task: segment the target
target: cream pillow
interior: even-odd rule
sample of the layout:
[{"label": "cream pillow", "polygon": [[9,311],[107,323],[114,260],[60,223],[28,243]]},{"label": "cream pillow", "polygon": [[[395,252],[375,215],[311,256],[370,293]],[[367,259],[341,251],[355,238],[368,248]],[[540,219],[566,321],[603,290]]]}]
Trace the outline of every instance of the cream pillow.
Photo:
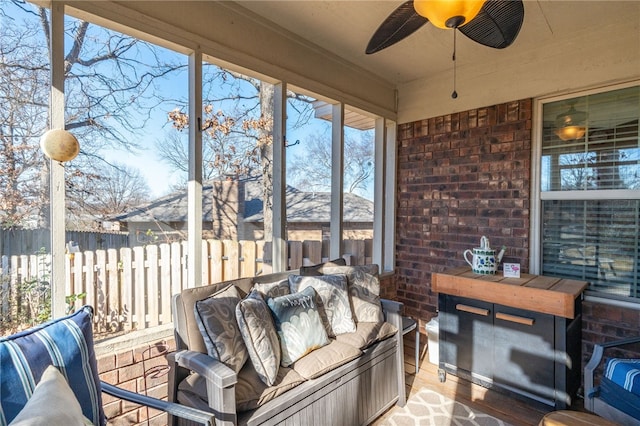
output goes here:
[{"label": "cream pillow", "polygon": [[327,333],[329,337],[333,337],[346,333],[351,333],[356,331],[356,326],[354,321],[347,289],[347,276],[340,274],[335,275],[313,276],[309,276],[289,275],[289,284],[292,292],[298,292],[310,287],[314,288],[321,299],[322,305],[319,310],[321,315],[326,317],[325,325],[327,329]]},{"label": "cream pillow", "polygon": [[50,365],[44,372],[32,395],[22,409],[10,424],[10,426],[38,426],[42,425],[59,426],[92,425],[90,421],[84,417],[79,403],[65,379],[56,367]]}]

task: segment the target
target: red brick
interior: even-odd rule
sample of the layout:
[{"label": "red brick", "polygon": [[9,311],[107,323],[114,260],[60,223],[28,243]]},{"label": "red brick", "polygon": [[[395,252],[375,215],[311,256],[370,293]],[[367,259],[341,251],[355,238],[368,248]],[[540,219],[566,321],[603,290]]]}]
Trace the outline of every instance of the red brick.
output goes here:
[{"label": "red brick", "polygon": [[134,359],[133,352],[132,350],[127,350],[126,352],[120,353],[116,355],[116,364],[118,368],[130,365],[134,363]]},{"label": "red brick", "polygon": [[98,368],[98,372],[100,373],[108,371],[113,370],[116,368],[116,356],[112,354],[110,354],[101,357],[97,359]]},{"label": "red brick", "polygon": [[437,299],[431,292],[430,283],[431,272],[466,264],[461,254],[464,249],[477,245],[482,235],[490,236],[493,246],[508,245],[511,260],[528,266],[529,193],[532,101],[528,99],[418,121],[398,126],[398,196],[396,248],[396,292],[398,300],[405,303],[405,309],[420,320],[428,321],[437,310]]}]

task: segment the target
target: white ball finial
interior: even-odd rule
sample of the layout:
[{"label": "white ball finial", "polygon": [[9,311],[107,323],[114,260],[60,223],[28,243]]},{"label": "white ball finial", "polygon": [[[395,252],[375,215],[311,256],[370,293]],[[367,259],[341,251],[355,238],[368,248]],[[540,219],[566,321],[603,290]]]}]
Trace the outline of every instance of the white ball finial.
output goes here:
[{"label": "white ball finial", "polygon": [[76,137],[68,131],[61,129],[51,129],[42,136],[40,140],[40,147],[46,156],[54,160],[61,162],[71,161],[77,156],[80,150],[80,146]]}]

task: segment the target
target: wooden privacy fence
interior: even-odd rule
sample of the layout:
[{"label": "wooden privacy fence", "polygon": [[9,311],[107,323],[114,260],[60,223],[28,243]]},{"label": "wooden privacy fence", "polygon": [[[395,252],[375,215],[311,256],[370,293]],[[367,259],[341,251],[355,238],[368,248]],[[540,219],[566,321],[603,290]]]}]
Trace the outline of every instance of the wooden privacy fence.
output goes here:
[{"label": "wooden privacy fence", "polygon": [[[37,253],[41,251],[50,252],[50,229],[0,229],[0,255],[7,255],[7,256]],[[78,231],[66,230],[65,235],[66,241],[73,241],[85,250],[95,250],[124,247],[129,246],[129,234],[125,232],[104,232]]]},{"label": "wooden privacy fence", "polygon": [[[147,328],[171,322],[171,296],[190,286],[187,280],[187,241],[175,243],[80,252],[67,255],[65,273],[66,296],[72,296],[69,302],[74,309],[88,303],[95,309],[95,332],[99,334]],[[271,245],[262,241],[202,240],[202,283],[209,284],[239,278],[265,274],[271,272],[269,257]],[[40,287],[48,285],[50,273],[50,254],[42,254],[15,256],[2,256],[0,267],[0,282],[2,293],[0,316],[3,322],[26,316],[24,310],[34,310],[26,294],[25,283],[33,283]],[[289,269],[294,269],[327,261],[328,241],[289,241],[288,246]],[[344,240],[345,261],[352,265],[371,263],[371,240]],[[28,312],[27,317],[34,316],[34,312]]]}]

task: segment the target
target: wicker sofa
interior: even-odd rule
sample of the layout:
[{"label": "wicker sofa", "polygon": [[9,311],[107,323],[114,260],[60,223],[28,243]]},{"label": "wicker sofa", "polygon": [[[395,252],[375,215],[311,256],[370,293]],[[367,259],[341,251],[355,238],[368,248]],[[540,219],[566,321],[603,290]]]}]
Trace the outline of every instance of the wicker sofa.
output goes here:
[{"label": "wicker sofa", "polygon": [[[293,271],[241,279],[185,290],[172,298],[177,351],[169,355],[169,400],[214,413],[217,425],[269,425],[286,424],[349,425],[368,424],[394,404],[405,405],[401,303],[379,299],[378,265],[369,265],[349,267],[328,263]],[[237,291],[241,300],[228,298],[235,306],[236,314],[244,309],[246,303],[259,303],[254,295],[258,289],[291,286],[295,283],[320,282],[307,276],[314,276],[321,280],[343,279],[347,283],[349,304],[353,310],[355,331],[344,330],[328,339],[328,343],[307,353],[285,367],[284,361],[288,353],[285,346],[284,325],[279,323],[277,311],[271,311],[273,323],[277,329],[282,364],[277,366],[277,375],[265,373],[264,366],[253,352],[243,364],[237,358],[238,349],[231,350],[225,362],[223,353],[212,352],[206,341],[209,337],[204,328],[199,307],[213,298]],[[335,330],[342,328],[335,315],[323,311],[330,305],[319,290],[316,295],[324,325]],[[362,307],[373,308],[380,307],[380,319],[376,321],[359,321],[370,314],[360,314]],[[279,300],[290,297],[260,294],[272,308]],[[186,424],[182,419],[170,418],[170,424]],[[254,328],[253,333],[263,339],[266,334]],[[290,294],[299,295],[311,291],[306,289]],[[253,343],[245,337],[245,342],[250,349]],[[306,333],[314,338],[317,333]],[[270,328],[269,324],[258,327]]]}]

